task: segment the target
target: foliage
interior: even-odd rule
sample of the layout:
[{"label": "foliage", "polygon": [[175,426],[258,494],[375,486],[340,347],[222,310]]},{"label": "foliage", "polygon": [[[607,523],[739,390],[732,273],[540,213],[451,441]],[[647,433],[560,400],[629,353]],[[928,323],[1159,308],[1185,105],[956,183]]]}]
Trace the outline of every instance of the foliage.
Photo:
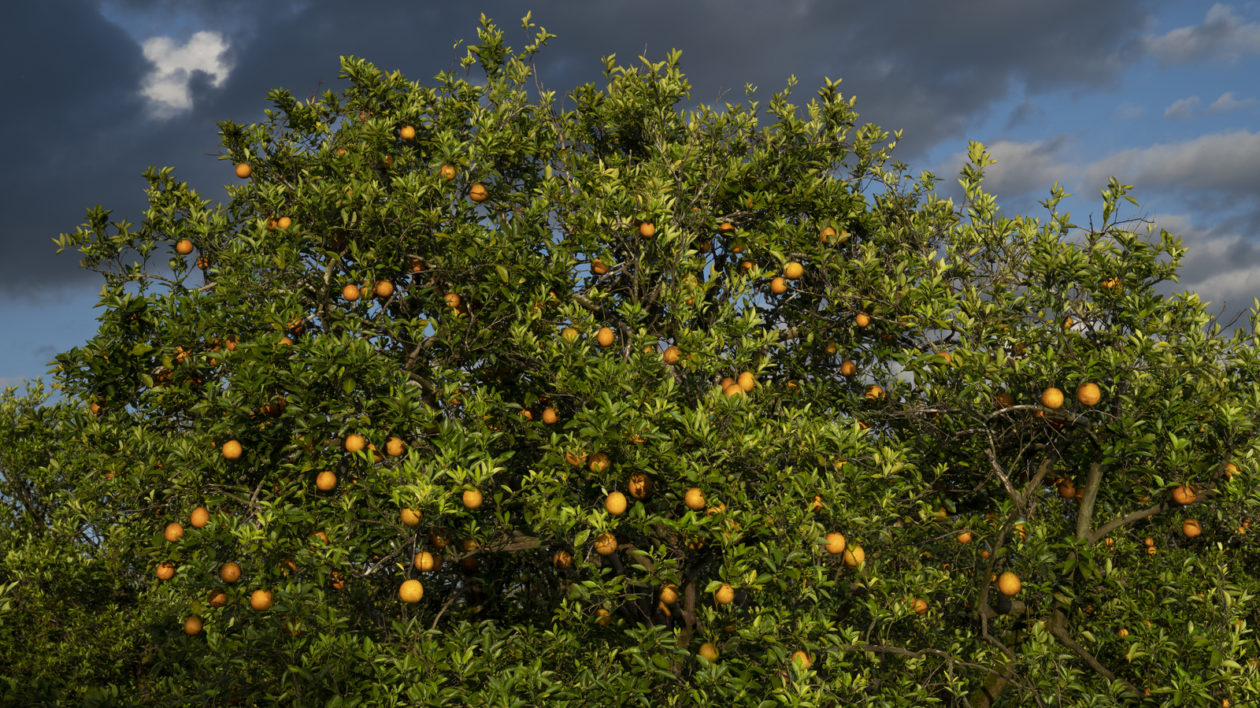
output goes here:
[{"label": "foliage", "polygon": [[[409,704],[1074,704],[1126,704],[1141,694],[1170,705],[1260,699],[1255,624],[1256,417],[1260,402],[1254,320],[1227,336],[1194,294],[1160,295],[1184,252],[1177,238],[1117,215],[1130,187],[1111,181],[1098,227],[1077,229],[1052,189],[1045,220],[1003,216],[981,185],[989,154],[973,143],[958,206],[892,160],[888,134],[864,124],[831,80],[803,107],[785,89],[767,101],[692,108],[677,54],[630,69],[606,59],[606,86],[583,85],[563,99],[534,85],[532,58],[550,36],[542,30],[517,54],[485,19],[462,67],[424,86],[351,57],[341,63],[347,89],[303,100],[277,89],[263,124],[221,123],[225,161],[251,169],[213,206],[164,168],[147,171],[149,206],[140,224],[113,222],[103,208],[58,243],[105,277],[98,335],[55,360],[62,405],[12,394],[4,399],[0,659],[8,699]],[[1006,570],[1022,578],[1022,590],[1007,598],[991,580]],[[425,589],[418,604],[399,602],[399,587],[414,577]],[[1176,486],[1193,486],[1198,500],[1184,508],[1171,499]],[[1097,383],[1100,403],[1078,403],[1077,385]],[[1061,409],[1039,403],[1046,387],[1065,391]],[[866,560],[826,547],[834,531]],[[250,609],[252,591],[272,591],[271,609]],[[444,559],[436,571],[412,563],[421,551]],[[622,515],[604,507],[613,491],[630,501]],[[218,575],[228,561],[244,571],[234,584]],[[195,507],[211,511],[203,529],[189,523]],[[204,620],[200,634],[184,634],[186,616]],[[176,542],[163,538],[170,522],[186,527]],[[315,485],[321,471],[337,476],[329,491]],[[1182,535],[1191,516],[1203,535]]]}]

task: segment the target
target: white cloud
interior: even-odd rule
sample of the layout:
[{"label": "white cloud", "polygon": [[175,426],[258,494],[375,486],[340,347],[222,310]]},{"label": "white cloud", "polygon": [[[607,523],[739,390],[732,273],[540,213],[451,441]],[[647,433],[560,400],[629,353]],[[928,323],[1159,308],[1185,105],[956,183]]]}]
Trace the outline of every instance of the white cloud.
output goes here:
[{"label": "white cloud", "polygon": [[1195,95],[1175,101],[1164,110],[1164,118],[1186,118],[1192,116],[1199,103],[1199,98]]},{"label": "white cloud", "polygon": [[1224,4],[1216,3],[1207,12],[1202,24],[1177,28],[1161,36],[1148,36],[1143,40],[1147,51],[1166,64],[1179,63],[1212,58],[1233,61],[1246,54],[1260,53],[1260,23],[1247,23]]},{"label": "white cloud", "polygon": [[1253,98],[1241,99],[1235,98],[1233,92],[1225,92],[1204,111],[1209,114],[1241,109],[1256,104],[1257,100]]},{"label": "white cloud", "polygon": [[1108,176],[1117,176],[1122,182],[1138,185],[1142,188],[1169,188],[1198,192],[1217,191],[1236,194],[1251,199],[1256,199],[1255,185],[1260,183],[1260,133],[1238,131],[1204,135],[1180,143],[1160,144],[1111,153],[1082,168],[1084,180],[1089,186],[1105,185]]},{"label": "white cloud", "polygon": [[143,79],[141,93],[148,99],[155,118],[168,118],[192,107],[190,83],[197,72],[209,75],[213,87],[221,86],[232,70],[225,57],[229,45],[219,33],[202,31],[192,35],[184,45],[178,46],[170,37],[153,37],[143,42],[143,53],[155,68]]}]

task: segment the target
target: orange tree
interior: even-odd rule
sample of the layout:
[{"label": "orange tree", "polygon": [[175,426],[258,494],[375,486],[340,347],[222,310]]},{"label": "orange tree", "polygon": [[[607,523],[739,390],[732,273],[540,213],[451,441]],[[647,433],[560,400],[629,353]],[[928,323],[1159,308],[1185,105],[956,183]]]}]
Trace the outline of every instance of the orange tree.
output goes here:
[{"label": "orange tree", "polygon": [[[606,86],[583,85],[563,99],[534,85],[532,59],[549,37],[540,29],[520,53],[485,19],[462,67],[423,86],[354,58],[342,61],[346,90],[303,100],[278,90],[261,125],[221,124],[230,201],[212,206],[166,169],[147,172],[149,205],[140,224],[113,222],[102,208],[60,242],[105,276],[99,334],[55,362],[65,404],[49,409],[10,395],[21,425],[42,425],[65,449],[27,449],[5,472],[45,504],[34,510],[3,496],[14,519],[44,518],[54,531],[13,532],[0,583],[10,636],[44,624],[35,644],[4,643],[11,697],[34,675],[43,699],[112,693],[138,702],[325,701],[337,696],[413,704],[621,703],[992,704],[1254,701],[1260,696],[1254,637],[1256,468],[1257,362],[1251,330],[1225,335],[1195,295],[1159,295],[1184,252],[1175,237],[1117,217],[1128,187],[1111,182],[1098,226],[1077,230],[1052,189],[1045,220],[1004,217],[980,186],[989,155],[973,144],[958,206],[892,161],[887,133],[864,124],[832,81],[801,107],[784,90],[767,101],[683,110],[689,92],[676,55],[628,69],[606,59]],[[95,606],[55,570],[75,567],[100,585]],[[76,655],[101,660],[91,670],[44,657],[77,642]],[[91,634],[92,606],[112,630]]]}]

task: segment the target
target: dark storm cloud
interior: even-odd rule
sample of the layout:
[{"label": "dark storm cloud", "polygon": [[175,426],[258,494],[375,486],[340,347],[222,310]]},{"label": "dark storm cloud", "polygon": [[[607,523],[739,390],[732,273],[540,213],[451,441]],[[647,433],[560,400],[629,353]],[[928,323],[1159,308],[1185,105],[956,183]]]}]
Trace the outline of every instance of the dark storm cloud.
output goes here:
[{"label": "dark storm cloud", "polygon": [[[109,0],[94,5],[84,1],[25,2],[4,25],[16,35],[4,51],[29,70],[16,96],[31,109],[3,118],[10,135],[30,136],[19,149],[22,163],[39,165],[26,175],[7,174],[2,189],[11,204],[0,227],[0,286],[13,291],[37,277],[65,282],[78,276],[74,256],[52,259],[49,238],[76,225],[84,207],[101,201],[134,219],[142,206],[140,173],[147,164],[176,165],[179,175],[210,198],[219,199],[226,167],[208,155],[218,150],[216,120],[259,120],[267,91],[280,85],[300,96],[337,86],[338,55],[357,55],[421,81],[456,65],[455,40],[474,40],[478,13],[484,11],[498,22],[514,47],[524,43],[520,3],[499,1],[481,3],[305,2]],[[793,73],[800,79],[794,102],[806,103],[825,77],[843,78],[845,95],[857,94],[861,120],[905,131],[897,156],[907,163],[943,139],[960,137],[1018,82],[1028,94],[1066,87],[1094,88],[1112,84],[1125,64],[1137,56],[1146,3],[1136,0],[1040,3],[980,0],[965,3],[708,0],[699,2],[619,1],[539,3],[533,19],[559,36],[538,59],[543,83],[562,92],[579,83],[601,80],[599,57],[613,52],[624,65],[643,53],[657,61],[671,48],[680,48],[696,102],[742,101],[744,83],[756,84],[763,103]],[[182,43],[195,31],[220,31],[228,45],[226,60],[234,69],[221,87],[196,81],[193,109],[161,122],[153,119],[137,92],[149,68],[138,41],[163,33]],[[96,10],[131,29],[129,37]]]}]

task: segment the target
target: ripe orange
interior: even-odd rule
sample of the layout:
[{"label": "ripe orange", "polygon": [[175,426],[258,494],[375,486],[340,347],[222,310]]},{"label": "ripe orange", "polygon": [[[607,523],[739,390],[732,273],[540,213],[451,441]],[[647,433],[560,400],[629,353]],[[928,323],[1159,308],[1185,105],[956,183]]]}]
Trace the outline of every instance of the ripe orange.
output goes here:
[{"label": "ripe orange", "polygon": [[687,507],[695,512],[705,508],[706,502],[702,491],[698,488],[693,487],[687,490],[684,496],[684,502]]},{"label": "ripe orange", "polygon": [[441,166],[439,173],[442,178],[448,180],[453,179],[457,174],[457,169],[455,166],[448,163]]},{"label": "ripe orange", "polygon": [[642,222],[639,226],[639,233],[641,237],[650,238],[655,235],[655,225],[651,222]]},{"label": "ripe orange", "polygon": [[216,588],[210,591],[208,598],[208,604],[212,607],[222,607],[226,605],[227,601],[227,594],[221,589]]},{"label": "ripe orange", "polygon": [[1188,538],[1193,538],[1201,535],[1202,531],[1200,522],[1195,519],[1185,519],[1182,524],[1182,533]]},{"label": "ripe orange", "polygon": [[835,555],[844,553],[846,546],[846,539],[841,533],[835,532],[826,533],[825,539],[826,543],[825,547],[828,553]]},{"label": "ripe orange", "polygon": [[973,539],[973,534],[969,531],[965,531],[957,535],[957,541],[961,544],[969,544]]},{"label": "ripe orange", "polygon": [[430,572],[439,569],[442,563],[442,556],[426,551],[422,551],[414,555],[413,562],[413,566],[418,570],[424,572]]},{"label": "ripe orange", "polygon": [[869,326],[871,320],[869,315],[865,313],[858,313],[855,317],[855,321],[858,327],[863,328]]},{"label": "ripe orange", "polygon": [[912,599],[911,608],[915,613],[921,615],[927,612],[928,607],[925,600],[916,597]]},{"label": "ripe orange", "polygon": [[204,507],[198,507],[193,510],[190,519],[191,525],[195,528],[202,528],[208,523],[210,516],[208,509]]},{"label": "ripe orange", "polygon": [[238,163],[235,168],[235,173],[238,178],[244,179],[249,178],[252,173],[252,167],[247,163]]},{"label": "ripe orange", "polygon": [[1180,485],[1172,490],[1172,497],[1175,502],[1181,505],[1188,505],[1194,503],[1197,498],[1197,494],[1193,488],[1187,485]]},{"label": "ripe orange", "polygon": [[715,590],[714,596],[717,603],[722,605],[729,604],[734,601],[734,590],[731,585],[723,583],[719,588]]},{"label": "ripe orange", "polygon": [[846,377],[852,377],[856,375],[857,371],[855,363],[850,360],[845,360],[841,363],[840,370],[841,374]]},{"label": "ripe orange", "polygon": [[347,436],[344,441],[344,449],[348,452],[353,454],[363,450],[366,446],[366,440],[362,434],[353,433]]},{"label": "ripe orange", "polygon": [[616,537],[611,533],[605,532],[598,535],[594,541],[594,547],[597,553],[605,556],[610,555],[616,551],[618,544]]},{"label": "ripe orange", "polygon": [[596,610],[597,623],[602,626],[607,626],[612,620],[610,611],[604,608],[600,608]]},{"label": "ripe orange", "polygon": [[790,661],[795,664],[803,670],[807,670],[812,666],[812,661],[809,655],[805,651],[798,650],[791,655]]},{"label": "ripe orange", "polygon": [[543,423],[550,425],[555,424],[558,420],[558,416],[554,408],[548,407],[542,411],[541,418]]},{"label": "ripe orange", "polygon": [[698,653],[699,656],[710,662],[715,662],[718,657],[718,652],[714,644],[710,642],[703,642],[699,648]]},{"label": "ripe orange", "polygon": [[316,487],[321,491],[330,491],[337,485],[337,477],[332,471],[321,471],[316,478]]},{"label": "ripe orange", "polygon": [[557,569],[566,569],[570,567],[572,562],[572,554],[565,550],[557,550],[553,555],[552,564]]},{"label": "ripe orange", "polygon": [[666,348],[662,356],[665,363],[671,365],[676,364],[679,360],[681,356],[681,350],[676,346],[672,345]]},{"label": "ripe orange", "polygon": [[733,233],[736,229],[735,225],[728,221],[726,222],[722,222],[718,227],[718,232],[724,234]]},{"label": "ripe orange", "polygon": [[1055,387],[1049,387],[1044,390],[1041,396],[1040,401],[1043,406],[1050,409],[1058,409],[1063,405],[1064,399],[1064,395],[1061,390]]},{"label": "ripe orange", "polygon": [[277,225],[280,229],[284,230],[289,228],[292,224],[292,220],[289,216],[284,216],[277,219]]},{"label": "ripe orange", "polygon": [[349,284],[343,287],[342,294],[343,298],[348,301],[353,302],[358,300],[360,296],[360,290],[358,286],[354,284]]},{"label": "ripe orange", "polygon": [[592,260],[592,272],[597,275],[603,275],[607,273],[610,268],[598,258]]},{"label": "ripe orange", "polygon": [[827,226],[820,233],[820,241],[824,244],[829,244],[832,238],[836,237],[837,233],[833,227]]},{"label": "ripe orange", "polygon": [[786,264],[784,270],[784,276],[791,281],[799,278],[803,275],[803,266],[798,262],[793,261]]},{"label": "ripe orange", "polygon": [[469,198],[475,202],[484,202],[488,197],[488,192],[485,186],[479,183],[476,183],[469,188]]},{"label": "ripe orange", "polygon": [[1091,381],[1080,385],[1077,390],[1076,395],[1078,402],[1086,406],[1094,406],[1101,400],[1101,393],[1099,387]]},{"label": "ripe orange", "polygon": [[400,519],[403,524],[409,527],[414,527],[418,525],[421,519],[421,514],[418,509],[410,508],[402,508],[400,512]]},{"label": "ripe orange", "polygon": [[189,255],[194,249],[192,241],[186,238],[178,241],[175,246],[176,252],[181,255]]},{"label": "ripe orange", "polygon": [[169,562],[163,562],[158,565],[155,572],[157,577],[161,580],[168,580],[172,578],[175,572],[174,565]]},{"label": "ripe orange", "polygon": [[386,453],[392,457],[397,457],[402,455],[405,450],[405,444],[399,437],[389,437],[386,443]]},{"label": "ripe orange", "polygon": [[865,557],[864,551],[861,546],[853,545],[847,548],[844,552],[843,559],[843,564],[850,569],[855,569],[859,567],[864,563]]},{"label": "ripe orange", "polygon": [[384,299],[390,297],[394,292],[394,286],[392,282],[388,280],[383,280],[375,283],[374,292],[376,297]]},{"label": "ripe orange", "polygon": [[870,385],[867,389],[864,395],[865,398],[872,401],[880,399],[884,396],[884,390],[878,385]]},{"label": "ripe orange", "polygon": [[483,495],[478,489],[469,489],[462,492],[462,503],[467,509],[474,510],[480,507],[483,502]]},{"label": "ripe orange", "polygon": [[597,331],[596,339],[600,346],[605,347],[611,346],[613,344],[615,337],[611,329],[607,327],[602,327]]},{"label": "ripe orange", "polygon": [[750,392],[756,385],[756,378],[750,371],[744,371],[738,375],[736,383],[744,392]]},{"label": "ripe orange", "polygon": [[590,456],[589,468],[591,472],[599,474],[608,469],[610,465],[610,457],[605,453],[599,452]]},{"label": "ripe orange", "polygon": [[634,498],[642,500],[647,498],[651,494],[652,485],[651,480],[643,473],[633,473],[628,480],[628,489],[630,493]]},{"label": "ripe orange", "polygon": [[997,581],[999,591],[1006,596],[1013,596],[1019,592],[1022,586],[1021,580],[1017,575],[1010,571],[1005,571],[999,577]]},{"label": "ripe orange", "polygon": [[994,401],[996,406],[1000,409],[1010,408],[1016,404],[1012,395],[1008,393],[1002,393],[995,396]]},{"label": "ripe orange", "polygon": [[173,522],[166,526],[164,532],[164,536],[167,541],[173,543],[178,541],[184,536],[184,529],[181,523]]},{"label": "ripe orange", "polygon": [[402,583],[398,592],[400,600],[411,605],[418,602],[423,598],[423,587],[419,580],[413,579],[408,579]]},{"label": "ripe orange", "polygon": [[667,605],[673,604],[677,601],[678,597],[677,587],[671,583],[672,584],[667,584],[661,588],[659,598],[661,602]]},{"label": "ripe orange", "polygon": [[787,288],[787,281],[782,277],[776,277],[772,279],[770,286],[770,291],[774,294],[782,294],[786,292]]},{"label": "ripe orange", "polygon": [[416,131],[414,127],[409,125],[404,125],[399,132],[399,137],[404,141],[410,141],[414,139],[416,135]]},{"label": "ripe orange", "polygon": [[1224,469],[1224,473],[1227,479],[1235,476],[1238,472],[1236,465],[1232,463],[1228,463]]},{"label": "ripe orange", "polygon": [[243,451],[241,444],[235,440],[228,440],[222,447],[222,453],[223,457],[229,460],[234,460],[239,458]]},{"label": "ripe orange", "polygon": [[199,634],[202,630],[203,626],[202,620],[196,616],[190,616],[185,619],[183,626],[183,629],[186,634],[191,636]]},{"label": "ripe orange", "polygon": [[229,561],[223,564],[220,570],[220,576],[223,581],[230,584],[235,582],[241,577],[241,568],[237,563]]},{"label": "ripe orange", "polygon": [[619,515],[625,512],[627,508],[627,500],[624,494],[619,491],[614,491],[607,496],[605,502],[605,507],[608,512],[614,515]]}]

